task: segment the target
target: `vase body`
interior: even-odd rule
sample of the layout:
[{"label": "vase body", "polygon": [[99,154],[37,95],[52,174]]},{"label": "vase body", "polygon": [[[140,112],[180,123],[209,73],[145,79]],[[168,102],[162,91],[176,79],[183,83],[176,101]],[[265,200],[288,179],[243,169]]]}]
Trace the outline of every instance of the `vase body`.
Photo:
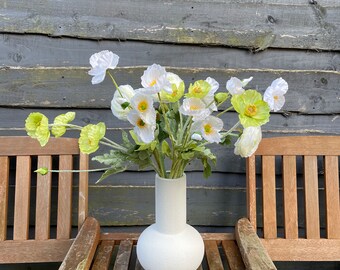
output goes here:
[{"label": "vase body", "polygon": [[176,179],[169,179],[161,178],[156,174],[155,185],[155,210],[156,222],[143,231],[139,238],[137,245],[137,256],[141,264],[145,270],[196,270],[202,262],[204,254],[204,243],[198,231],[186,223],[186,176]]}]

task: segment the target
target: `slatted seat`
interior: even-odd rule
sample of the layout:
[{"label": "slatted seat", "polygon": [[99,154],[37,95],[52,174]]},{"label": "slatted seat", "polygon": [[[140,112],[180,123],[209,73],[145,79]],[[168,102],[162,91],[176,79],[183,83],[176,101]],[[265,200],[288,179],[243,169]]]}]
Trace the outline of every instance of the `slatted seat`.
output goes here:
[{"label": "slatted seat", "polygon": [[[272,261],[340,261],[340,213],[339,190],[339,170],[340,136],[302,136],[298,137],[266,138],[262,140],[259,147],[253,156],[247,159],[247,200],[248,216],[238,221],[236,228],[236,237],[247,269],[276,269]],[[263,232],[258,231],[260,238],[256,233],[257,226],[262,222]],[[282,182],[282,199],[281,199],[278,186]],[[262,194],[257,189],[257,184],[262,187]],[[259,223],[257,221],[259,216],[263,216]],[[277,228],[283,227],[282,234]],[[257,166],[261,168],[260,177]],[[299,185],[301,178],[303,183]],[[326,199],[321,201],[322,196]],[[321,226],[324,222],[325,228]],[[303,201],[298,199],[303,197]],[[262,203],[262,208],[258,206]]]},{"label": "slatted seat", "polygon": [[[77,140],[68,138],[51,138],[49,142],[45,147],[41,147],[37,141],[27,137],[0,137],[0,260],[1,264],[48,262],[62,262],[60,269],[76,269],[80,263],[87,270],[93,258],[100,234],[99,224],[94,218],[88,217],[88,174],[84,172],[79,173],[78,209],[75,218],[78,223],[79,231],[75,239],[71,239],[72,211],[72,192],[75,175],[71,172],[49,173],[43,176],[32,172],[37,168],[45,167],[52,168],[52,164],[60,170],[71,170],[76,166],[81,170],[86,170],[88,166],[88,156],[80,153]],[[56,233],[52,240],[51,223],[52,180],[53,182],[57,175],[56,181],[58,186]],[[11,192],[12,181],[15,182],[13,224],[13,237],[7,229],[10,221],[8,210]],[[30,213],[33,195],[35,195],[35,213]],[[57,164],[53,161],[57,159]]]}]

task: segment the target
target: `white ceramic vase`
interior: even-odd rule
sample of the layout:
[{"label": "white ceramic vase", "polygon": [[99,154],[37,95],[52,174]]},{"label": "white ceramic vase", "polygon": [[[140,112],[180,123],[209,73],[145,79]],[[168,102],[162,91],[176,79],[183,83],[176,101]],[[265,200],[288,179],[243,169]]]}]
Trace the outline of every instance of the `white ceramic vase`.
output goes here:
[{"label": "white ceramic vase", "polygon": [[202,238],[196,229],[186,223],[186,176],[176,179],[168,179],[162,178],[156,175],[155,182],[155,188],[156,222],[143,231],[139,238],[137,245],[137,256],[140,263],[145,270],[196,270],[202,262],[204,254],[204,243]]}]

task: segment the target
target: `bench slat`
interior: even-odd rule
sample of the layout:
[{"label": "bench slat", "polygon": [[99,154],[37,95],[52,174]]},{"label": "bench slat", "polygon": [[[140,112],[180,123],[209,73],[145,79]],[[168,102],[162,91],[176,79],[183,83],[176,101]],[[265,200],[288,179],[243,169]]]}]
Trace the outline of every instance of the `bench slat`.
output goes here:
[{"label": "bench slat", "polygon": [[9,178],[9,158],[5,156],[6,157],[0,157],[0,241],[2,241],[6,239],[7,235],[7,218],[8,200]]},{"label": "bench slat", "polygon": [[262,156],[262,166],[263,188],[263,222],[264,238],[277,238],[277,231],[276,208],[276,200],[275,177],[275,156]]},{"label": "bench slat", "polygon": [[227,240],[229,241],[222,241],[222,245],[224,253],[227,259],[228,264],[230,269],[235,270],[244,270],[245,268],[245,266],[242,260],[242,258],[240,252],[236,243],[232,240]]},{"label": "bench slat", "polygon": [[223,266],[216,241],[210,240],[208,241],[204,241],[205,245],[205,251],[207,260],[209,267],[209,269],[222,270],[224,269]]},{"label": "bench slat", "polygon": [[[70,238],[71,234],[71,226],[72,204],[72,172],[59,172],[58,191],[58,205],[57,228],[57,239],[66,239]],[[59,170],[72,170],[72,155],[61,155],[59,159]]]},{"label": "bench slat", "polygon": [[29,219],[30,199],[31,167],[31,160],[30,156],[17,156],[16,174],[15,197],[14,219],[14,223],[13,240],[24,240],[28,239],[29,227]]},{"label": "bench slat", "polygon": [[[37,174],[37,183],[36,206],[36,214],[35,239],[40,240],[45,240],[50,238],[50,223],[51,201],[51,187],[52,183],[51,178],[52,176],[50,172],[45,175]],[[52,166],[52,156],[38,156],[38,168],[44,167],[51,168]]]},{"label": "bench slat", "polygon": [[285,237],[291,239],[298,238],[298,214],[297,191],[296,166],[296,156],[283,156],[283,185],[284,207],[284,219]]},{"label": "bench slat", "polygon": [[326,214],[327,234],[327,238],[340,238],[340,213],[339,190],[339,176],[338,157],[334,156],[325,156],[325,182],[326,204]]},{"label": "bench slat", "polygon": [[305,188],[305,204],[306,226],[306,237],[312,239],[316,239],[320,238],[320,232],[319,209],[319,204],[318,183],[317,160],[317,156],[304,156],[304,166]]},{"label": "bench slat", "polygon": [[133,241],[129,240],[125,240],[121,241],[116,259],[113,270],[128,270],[129,266],[130,259],[133,245]]},{"label": "bench slat", "polygon": [[104,270],[108,269],[109,266],[111,261],[111,257],[114,249],[115,243],[115,241],[113,240],[103,240],[105,241],[101,241],[100,245],[98,246],[97,251],[94,262],[91,269],[94,270]]}]

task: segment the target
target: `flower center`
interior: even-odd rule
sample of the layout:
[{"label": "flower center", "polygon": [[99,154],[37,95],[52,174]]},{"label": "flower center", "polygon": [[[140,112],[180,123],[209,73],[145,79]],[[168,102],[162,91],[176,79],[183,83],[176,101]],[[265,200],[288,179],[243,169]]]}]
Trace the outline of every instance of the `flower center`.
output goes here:
[{"label": "flower center", "polygon": [[197,110],[200,108],[196,105],[191,105],[190,108],[190,110]]},{"label": "flower center", "polygon": [[141,101],[138,105],[138,110],[141,112],[145,112],[148,108],[148,103],[145,101]]},{"label": "flower center", "polygon": [[140,118],[141,119],[138,119],[137,123],[136,123],[138,127],[143,128],[145,126],[145,122]]},{"label": "flower center", "polygon": [[276,95],[273,97],[275,101],[278,101],[279,100],[279,96]]},{"label": "flower center", "polygon": [[177,90],[174,90],[171,95],[173,96],[171,97],[176,97],[178,92]]},{"label": "flower center", "polygon": [[202,88],[200,86],[196,86],[193,88],[193,92],[197,94],[201,93],[202,92]]},{"label": "flower center", "polygon": [[248,105],[245,111],[245,115],[251,117],[255,115],[256,115],[257,111],[257,109],[256,105]]},{"label": "flower center", "polygon": [[213,130],[211,125],[210,124],[206,124],[205,126],[204,124],[204,130],[206,134],[210,134]]},{"label": "flower center", "polygon": [[150,85],[150,87],[154,86],[156,84],[156,80],[152,80],[154,81],[151,81],[149,85]]}]

